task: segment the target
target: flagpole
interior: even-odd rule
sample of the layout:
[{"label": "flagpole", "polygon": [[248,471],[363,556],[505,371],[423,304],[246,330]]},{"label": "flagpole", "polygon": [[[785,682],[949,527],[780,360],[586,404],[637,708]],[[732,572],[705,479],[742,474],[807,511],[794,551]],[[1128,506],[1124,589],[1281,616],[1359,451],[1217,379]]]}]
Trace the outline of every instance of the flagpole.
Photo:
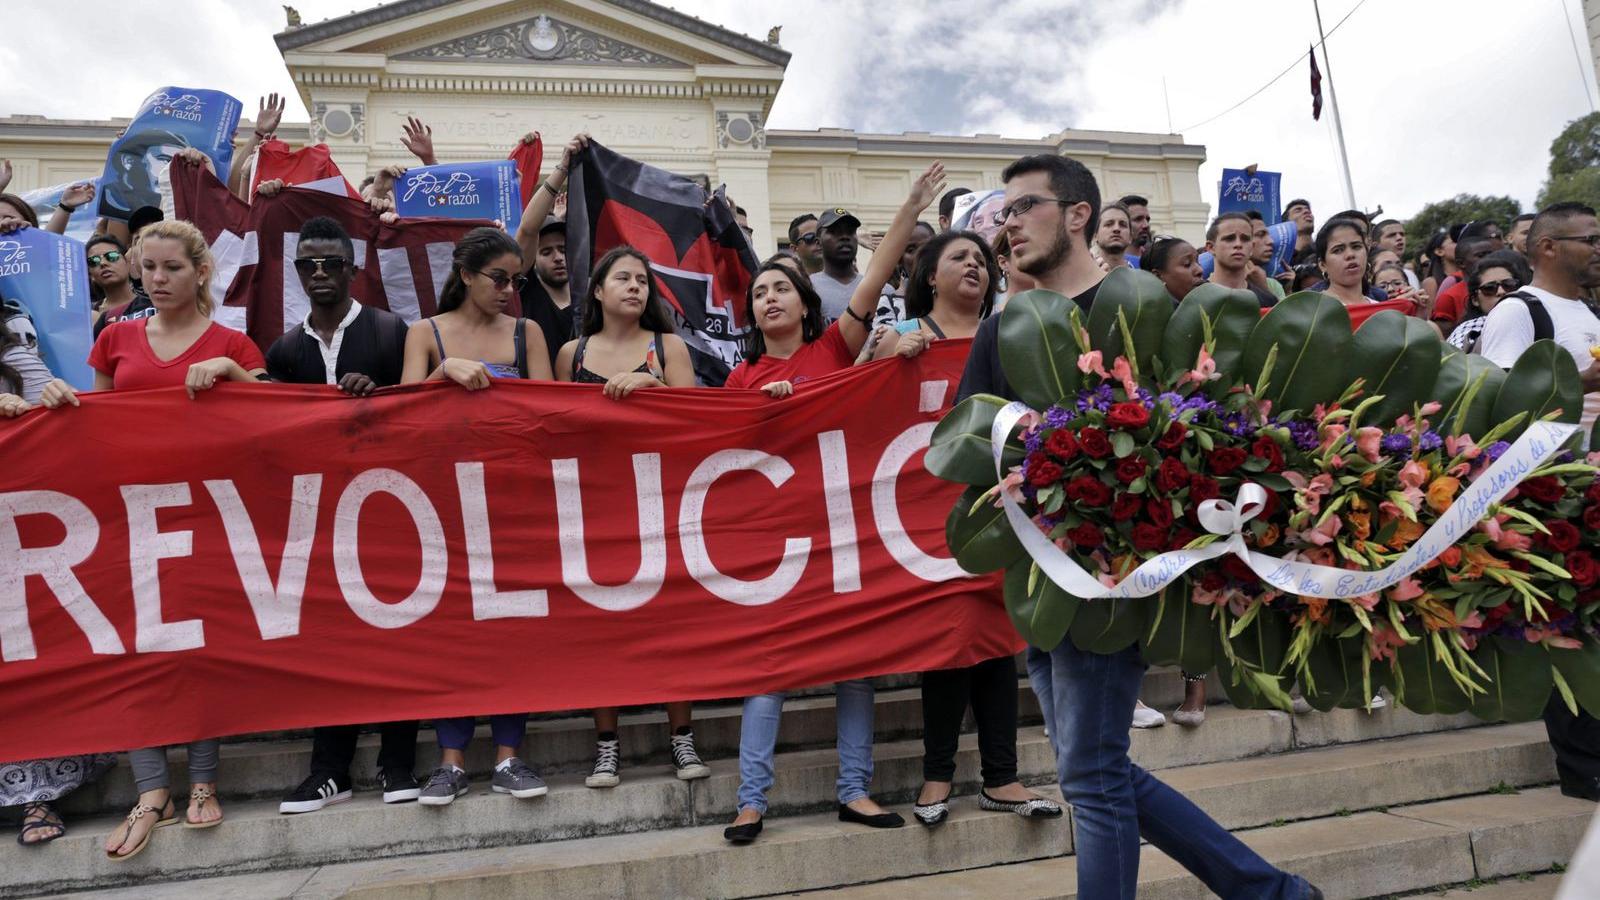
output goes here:
[{"label": "flagpole", "polygon": [[1323,65],[1326,70],[1330,104],[1338,145],[1341,166],[1349,208],[1356,209],[1357,207],[1348,158],[1331,67],[1331,57],[1327,47],[1320,12],[1319,0],[1312,0],[1319,34],[1319,44],[1324,52]]}]

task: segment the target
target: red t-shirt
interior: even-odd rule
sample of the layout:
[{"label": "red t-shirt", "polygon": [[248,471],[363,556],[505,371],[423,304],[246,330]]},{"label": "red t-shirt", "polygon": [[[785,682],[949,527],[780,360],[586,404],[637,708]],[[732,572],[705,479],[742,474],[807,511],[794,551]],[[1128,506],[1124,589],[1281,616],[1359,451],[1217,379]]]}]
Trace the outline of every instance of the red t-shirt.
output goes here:
[{"label": "red t-shirt", "polygon": [[89,365],[98,372],[110,376],[115,390],[184,386],[189,367],[193,364],[219,357],[230,357],[248,372],[265,368],[264,359],[255,344],[243,334],[213,322],[187,350],[172,360],[164,361],[157,358],[150,345],[146,332],[149,317],[112,323],[105,328],[95,342],[88,359]]},{"label": "red t-shirt", "polygon": [[1464,281],[1457,281],[1438,294],[1431,318],[1436,321],[1449,322],[1458,322],[1464,317],[1468,299],[1468,284]]},{"label": "red t-shirt", "polygon": [[789,381],[795,384],[852,366],[857,354],[852,354],[835,321],[817,340],[804,344],[789,358],[778,358],[766,353],[753,365],[746,361],[740,363],[732,372],[724,384],[727,388],[759,388],[769,383],[780,381]]}]

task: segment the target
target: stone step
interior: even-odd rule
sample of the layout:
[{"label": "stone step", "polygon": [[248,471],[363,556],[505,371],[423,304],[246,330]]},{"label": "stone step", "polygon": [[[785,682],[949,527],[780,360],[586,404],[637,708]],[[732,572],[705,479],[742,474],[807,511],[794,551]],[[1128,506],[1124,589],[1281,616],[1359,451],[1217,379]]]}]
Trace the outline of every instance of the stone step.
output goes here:
[{"label": "stone step", "polygon": [[1462,885],[1415,895],[1419,899],[1447,898],[1451,900],[1553,900],[1561,886],[1564,875],[1557,873],[1547,873],[1538,875],[1525,874],[1503,878],[1492,882],[1474,881]]},{"label": "stone step", "polygon": [[[234,740],[223,744],[220,789],[224,800],[281,798],[309,774],[311,743],[309,736],[294,738],[280,733],[257,740]],[[588,771],[594,759],[594,725],[588,715],[539,717],[529,723],[523,757],[544,775]],[[780,751],[833,745],[835,734],[833,694],[814,692],[787,701],[779,738]],[[658,709],[622,715],[619,730],[625,764],[665,763],[669,757],[666,713]],[[876,700],[875,730],[878,742],[920,738],[922,727],[920,689],[914,686],[879,689]],[[736,701],[695,707],[696,747],[708,761],[737,758],[741,707]],[[136,798],[129,768],[124,764],[62,802],[65,814],[79,816],[128,809]],[[1148,702],[1170,712],[1183,700],[1182,676],[1175,670],[1158,669],[1147,675],[1144,686]],[[358,789],[374,789],[379,738],[376,733],[361,735],[352,773]],[[495,758],[485,723],[467,752],[467,769],[473,777],[487,777]],[[438,763],[438,747],[431,727],[419,731],[417,757],[419,773],[425,773]],[[1026,726],[1040,723],[1037,701],[1024,678],[1019,681],[1019,723]],[[187,780],[186,754],[181,747],[170,750],[173,784],[182,786]],[[879,681],[890,684],[915,676],[890,676]]]},{"label": "stone step", "polygon": [[[1059,855],[1071,842],[1066,822],[1026,822],[1009,814],[981,814],[970,800],[958,800],[952,821],[928,837],[915,827],[889,834],[841,826],[830,812],[807,816],[805,811],[832,809],[837,760],[832,750],[805,750],[779,757],[768,835],[751,848],[727,848],[719,834],[733,812],[737,773],[724,764],[705,782],[679,783],[663,767],[626,773],[622,786],[610,791],[586,790],[576,775],[557,778],[548,797],[524,802],[488,793],[483,784],[446,809],[383,805],[370,794],[308,816],[280,817],[273,802],[231,803],[224,827],[199,833],[166,828],[143,855],[124,864],[106,861],[100,846],[113,818],[73,823],[73,831],[42,854],[19,855],[0,894],[42,893],[123,883],[170,881],[218,874],[422,855],[351,864],[361,884],[376,872],[430,879],[458,870],[495,883],[504,867],[539,872],[538,889],[554,896],[594,892],[649,896],[717,896],[821,888]],[[1190,732],[1173,727],[1135,734],[1133,755],[1231,828],[1248,827],[1291,816],[1313,816],[1488,790],[1501,783],[1528,786],[1553,779],[1551,756],[1540,723],[1491,727],[1287,753],[1294,729],[1287,714],[1218,708],[1204,727]],[[878,745],[875,795],[887,803],[907,803],[920,783],[920,741]],[[1030,780],[1051,780],[1049,748],[1039,728],[1022,732],[1018,757]],[[957,772],[963,792],[975,790],[977,759],[974,735],[964,736]]]},{"label": "stone step", "polygon": [[[1331,900],[1389,896],[1488,879],[1509,879],[1499,884],[1444,892],[1444,896],[1476,899],[1553,897],[1557,882],[1551,879],[1522,882],[1512,876],[1562,866],[1570,859],[1595,811],[1595,804],[1565,797],[1552,787],[1508,795],[1487,794],[1340,817],[1336,816],[1238,832],[1242,840],[1274,864],[1309,879]],[[1020,900],[1068,900],[1077,896],[1075,862],[1070,856],[860,885],[831,892],[842,900],[896,900],[908,896],[949,900],[1003,896]],[[1146,845],[1142,854],[1138,894],[1140,900],[1195,900],[1213,896],[1202,883],[1160,852]],[[411,891],[412,881],[383,886],[385,897],[423,896]],[[380,896],[363,889],[352,896]]]}]

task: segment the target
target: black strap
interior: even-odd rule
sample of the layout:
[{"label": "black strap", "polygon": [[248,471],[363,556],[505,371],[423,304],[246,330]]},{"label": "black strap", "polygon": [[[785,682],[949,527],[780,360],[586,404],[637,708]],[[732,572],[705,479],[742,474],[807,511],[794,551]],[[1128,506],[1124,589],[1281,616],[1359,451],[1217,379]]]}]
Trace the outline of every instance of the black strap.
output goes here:
[{"label": "black strap", "polygon": [[656,356],[660,366],[662,384],[665,384],[665,379],[667,367],[667,363],[665,351],[663,334],[660,332],[655,332],[653,342]]},{"label": "black strap", "polygon": [[1520,290],[1507,295],[1503,299],[1517,299],[1522,301],[1529,313],[1534,328],[1534,340],[1552,340],[1554,336],[1554,330],[1553,321],[1548,311],[1539,299],[1528,292]]},{"label": "black strap", "polygon": [[436,323],[430,317],[429,323],[432,328],[438,349],[440,358],[441,366],[446,357],[446,353],[442,341],[442,337]]},{"label": "black strap", "polygon": [[520,378],[526,380],[529,376],[526,348],[525,325],[527,320],[520,316],[515,322],[514,343],[514,359]]},{"label": "black strap", "polygon": [[946,339],[946,335],[942,331],[942,330],[930,315],[921,318],[921,322],[939,339]]},{"label": "black strap", "polygon": [[583,335],[579,337],[571,363],[571,376],[573,381],[578,380],[578,373],[581,368],[589,335]]}]

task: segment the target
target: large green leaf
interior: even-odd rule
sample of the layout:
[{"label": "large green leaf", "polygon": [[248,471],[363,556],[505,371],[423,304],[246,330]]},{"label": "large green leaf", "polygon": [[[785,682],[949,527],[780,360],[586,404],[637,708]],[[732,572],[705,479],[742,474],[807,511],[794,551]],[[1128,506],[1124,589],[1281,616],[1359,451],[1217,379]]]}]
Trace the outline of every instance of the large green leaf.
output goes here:
[{"label": "large green leaf", "polygon": [[[1492,413],[1499,393],[1506,377],[1505,371],[1481,356],[1474,354],[1455,354],[1444,359],[1429,398],[1442,404],[1443,408],[1437,426],[1440,432],[1482,436],[1499,420],[1491,421]],[[1482,382],[1467,404],[1465,394],[1481,377]]]},{"label": "large green leaf", "polygon": [[1004,585],[1005,606],[1012,622],[1018,632],[1029,644],[1046,651],[1054,649],[1063,639],[1072,623],[1082,600],[1062,590],[1042,572],[1033,577],[1033,590],[1029,591],[1029,582],[1033,564],[1031,559],[1024,558],[1007,567]]},{"label": "large green leaf", "polygon": [[1151,605],[1150,597],[1120,600],[1083,600],[1068,631],[1074,645],[1085,652],[1107,654],[1123,650],[1138,641],[1143,631],[1147,607]]},{"label": "large green leaf", "polygon": [[1578,423],[1582,411],[1583,389],[1579,373],[1571,355],[1552,340],[1535,341],[1517,360],[1501,386],[1491,414],[1492,423],[1502,422],[1520,413],[1528,413],[1528,418],[1516,429],[1504,437],[1512,441],[1521,434],[1527,424],[1553,411],[1561,410],[1560,422]]},{"label": "large green leaf", "polygon": [[1389,428],[1399,416],[1410,413],[1415,405],[1424,399],[1439,377],[1442,360],[1441,341],[1433,327],[1420,319],[1406,316],[1395,310],[1384,310],[1368,318],[1355,333],[1350,346],[1347,369],[1348,378],[1363,377],[1366,396],[1382,395],[1384,399],[1365,412],[1362,424]]},{"label": "large green leaf", "polygon": [[1401,702],[1412,711],[1428,714],[1456,714],[1469,709],[1469,698],[1452,678],[1447,668],[1435,657],[1432,642],[1425,639],[1415,644],[1400,647],[1396,652],[1396,660],[1403,679],[1398,695]]},{"label": "large green leaf", "polygon": [[1550,649],[1549,654],[1552,661],[1563,677],[1581,708],[1593,716],[1600,717],[1600,643],[1586,642],[1582,649]]},{"label": "large green leaf", "polygon": [[[925,457],[925,467],[936,476],[949,481],[983,487],[992,486],[997,481],[991,447],[991,430],[996,413],[1008,403],[1001,398],[986,394],[978,394],[967,398],[946,414],[936,427]],[[1026,450],[1013,436],[1007,443],[1002,461],[1003,471],[1022,462]]]},{"label": "large green leaf", "polygon": [[1190,673],[1205,673],[1215,666],[1216,631],[1217,627],[1212,615],[1214,607],[1191,603],[1188,580],[1184,579],[1171,585],[1152,601],[1140,650],[1147,663],[1154,665],[1176,665]]},{"label": "large green leaf", "polygon": [[1219,628],[1217,634],[1219,644],[1215,655],[1216,669],[1224,691],[1232,705],[1240,709],[1274,709],[1278,706],[1260,690],[1245,671],[1235,666],[1219,646],[1223,636]]},{"label": "large green leaf", "polygon": [[1245,373],[1240,365],[1250,334],[1261,319],[1259,302],[1251,291],[1230,289],[1208,282],[1193,289],[1177,307],[1167,325],[1161,348],[1160,357],[1168,372],[1188,370],[1194,368],[1204,337],[1202,311],[1210,321],[1214,342],[1213,358],[1221,377],[1211,386],[1213,391],[1224,392],[1235,384],[1254,377],[1257,373]]},{"label": "large green leaf", "polygon": [[1155,274],[1120,266],[1112,271],[1101,282],[1089,314],[1087,325],[1092,349],[1100,350],[1108,370],[1116,357],[1126,355],[1119,311],[1135,344],[1134,354],[1141,376],[1152,374],[1152,363],[1159,351],[1175,302]]},{"label": "large green leaf", "polygon": [[1359,639],[1340,640],[1326,634],[1310,646],[1307,655],[1307,667],[1311,678],[1301,684],[1302,695],[1313,708],[1325,712],[1343,704],[1360,701],[1363,705],[1366,697],[1363,686],[1362,656],[1363,644]]},{"label": "large green leaf", "polygon": [[985,492],[984,488],[973,486],[964,491],[947,519],[946,528],[947,544],[958,564],[967,572],[982,573],[1004,569],[1013,562],[1025,556],[1025,551],[1006,518],[1003,510],[986,501],[972,507]]},{"label": "large green leaf", "polygon": [[1242,360],[1244,379],[1253,384],[1257,381],[1272,350],[1276,346],[1276,358],[1263,397],[1272,401],[1274,413],[1295,409],[1308,412],[1317,404],[1336,400],[1350,383],[1343,358],[1352,339],[1348,312],[1336,298],[1316,292],[1300,292],[1284,299],[1274,306],[1253,329]]},{"label": "large green leaf", "polygon": [[1523,641],[1511,641],[1499,638],[1492,638],[1480,643],[1471,658],[1488,674],[1487,693],[1473,695],[1471,710],[1478,717],[1487,721],[1523,722],[1539,718],[1550,697],[1553,685],[1552,666],[1549,655],[1541,646]]},{"label": "large green leaf", "polygon": [[1062,398],[1075,394],[1081,381],[1077,363],[1079,348],[1073,333],[1082,322],[1080,310],[1071,299],[1050,291],[1036,289],[1010,297],[1002,311],[999,327],[999,347],[1002,369],[1012,390],[1031,407],[1041,411]]}]

